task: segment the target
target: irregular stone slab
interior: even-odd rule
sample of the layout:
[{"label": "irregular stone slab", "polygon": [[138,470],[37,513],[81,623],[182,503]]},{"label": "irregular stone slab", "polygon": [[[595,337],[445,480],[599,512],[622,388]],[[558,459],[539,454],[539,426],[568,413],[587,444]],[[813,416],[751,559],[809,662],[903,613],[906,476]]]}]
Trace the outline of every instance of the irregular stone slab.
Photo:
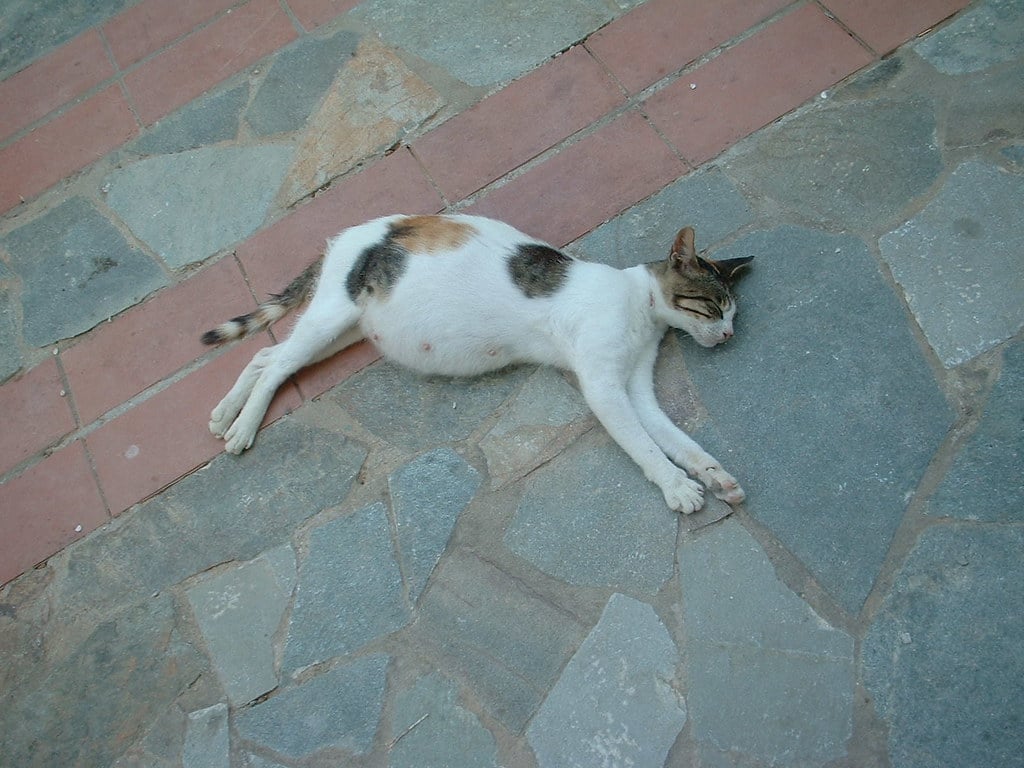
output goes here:
[{"label": "irregular stone slab", "polygon": [[409,591],[410,600],[415,602],[421,593],[430,574],[440,559],[459,515],[474,496],[481,482],[479,473],[450,448],[443,447],[426,453],[392,473],[388,482],[397,524],[399,546]]},{"label": "irregular stone slab", "polygon": [[143,159],[111,173],[105,181],[109,204],[140,239],[144,241],[174,269],[199,261],[248,236],[262,224],[294,153],[290,147],[276,145],[206,147],[185,152]]},{"label": "irregular stone slab", "polygon": [[328,748],[344,749],[357,755],[366,754],[372,747],[383,704],[388,655],[374,654],[333,669],[299,686],[289,688],[253,707],[239,710],[235,716],[236,727],[241,737],[294,760]]},{"label": "irregular stone slab", "polygon": [[410,451],[421,451],[466,438],[517,389],[534,369],[530,367],[521,367],[473,378],[426,377],[388,363],[371,366],[333,390],[331,398],[370,431],[387,442]]},{"label": "irregular stone slab", "polygon": [[555,680],[563,665],[582,638],[584,630],[573,617],[523,588],[520,582],[475,557],[456,551],[446,557],[423,599],[416,627],[419,636],[445,659],[445,668],[455,671],[494,717],[515,733],[521,730]]},{"label": "irregular stone slab", "polygon": [[344,499],[367,454],[365,448],[334,433],[312,428],[292,419],[282,419],[261,433],[262,450],[237,457],[223,454],[205,468],[190,475],[159,496],[120,517],[113,525],[83,540],[67,553],[67,574],[56,591],[57,604],[64,616],[147,597],[222,562],[248,560],[288,539],[297,524]]},{"label": "irregular stone slab", "polygon": [[498,768],[495,739],[480,723],[477,717],[457,703],[455,687],[436,672],[418,679],[412,688],[399,692],[396,696],[392,718],[392,734],[400,741],[390,750],[388,768],[422,768],[426,766],[446,766],[464,768]]},{"label": "irregular stone slab", "polygon": [[929,514],[975,520],[996,521],[1021,521],[1024,517],[1024,345],[1018,343],[1008,347],[1005,352],[1002,372],[986,404],[983,417],[976,431],[957,457],[927,507]]},{"label": "irregular stone slab", "polygon": [[230,570],[205,577],[186,593],[213,661],[215,670],[232,704],[238,706],[249,702],[278,686],[273,640],[294,588],[296,576],[295,553],[288,544],[259,555],[256,559]]},{"label": "irregular stone slab", "polygon": [[818,766],[845,754],[845,745],[852,732],[854,676],[852,637],[828,624],[778,580],[763,550],[737,522],[728,521],[682,544],[679,560],[692,732],[702,754],[711,759],[717,752],[738,752],[751,759],[782,766]]},{"label": "irregular stone slab", "polygon": [[526,732],[540,768],[588,768],[601,765],[661,766],[686,719],[685,701],[675,687],[676,647],[652,607],[620,594],[612,594],[599,621],[570,660]]},{"label": "irregular stone slab", "polygon": [[1024,674],[1024,656],[1019,639],[1024,635],[1024,569],[1020,555],[1024,548],[1024,529],[1008,526],[951,525],[928,528],[902,566],[891,591],[867,633],[862,646],[863,679],[879,715],[888,723],[891,764],[913,768],[939,765],[1024,767],[1024,738],[1020,725],[1020,692]]},{"label": "irregular stone slab", "polygon": [[974,8],[960,15],[956,20],[939,30],[928,35],[913,45],[913,49],[934,67],[945,74],[958,75],[985,69],[999,63],[1008,61],[1024,54],[1024,20],[1018,0],[987,0]]},{"label": "irregular stone slab", "polygon": [[281,191],[282,203],[289,204],[305,196],[356,165],[360,161],[391,146],[406,134],[415,130],[445,105],[445,101],[428,83],[413,72],[393,53],[372,38],[365,38],[359,45],[357,53],[339,73],[317,114],[310,119],[308,129],[297,151],[295,163]]},{"label": "irregular stone slab", "polygon": [[847,608],[856,613],[873,584],[907,503],[954,418],[908,327],[905,312],[860,239],[787,226],[753,233],[716,252],[718,258],[757,254],[757,259],[739,286],[737,336],[727,345],[708,351],[685,339],[687,368],[713,421],[698,431],[697,440],[729,467],[747,490],[746,508],[768,527],[813,572],[821,584]]},{"label": "irregular stone slab", "polygon": [[[351,15],[374,26],[386,41],[415,54],[442,68],[469,85],[484,86],[509,81],[541,64],[547,58],[580,40],[612,19],[607,4],[598,0],[581,0],[571,3],[536,3],[529,0],[448,0],[443,9],[444,23],[438,24],[438,5],[428,0],[413,0],[398,6],[384,0],[367,0],[352,11]],[[624,6],[636,3],[620,3]]]},{"label": "irregular stone slab", "polygon": [[[21,369],[22,363],[22,356],[18,348],[18,340],[19,336],[17,328],[14,300],[12,293],[6,286],[0,286],[0,383]],[[4,269],[0,268],[0,280],[5,280]]]},{"label": "irregular stone slab", "polygon": [[[61,659],[45,657],[35,660],[35,673],[15,690],[5,691],[0,716],[4,762],[13,766],[90,766],[111,765],[122,750],[139,738],[151,722],[162,716],[186,690],[208,671],[205,660],[193,645],[183,641],[174,629],[177,619],[171,595],[163,595],[123,610],[100,624]],[[47,633],[47,647],[61,649],[60,626],[49,626]],[[108,734],[116,734],[118,738],[102,738]]]},{"label": "irregular stone slab", "polygon": [[220,703],[202,710],[189,713],[182,759],[182,768],[230,768],[228,720],[228,708],[226,704]]},{"label": "irregular stone slab", "polygon": [[202,97],[157,123],[137,140],[127,145],[127,151],[141,155],[155,155],[176,153],[237,138],[239,128],[239,117],[249,98],[249,86],[247,82],[237,86]]},{"label": "irregular stone slab", "polygon": [[80,334],[139,301],[151,292],[165,285],[167,281],[160,269],[145,253],[129,244],[117,229],[88,202],[80,198],[72,198],[35,220],[16,229],[0,241],[11,257],[10,266],[21,280],[22,332],[26,343],[38,347]]},{"label": "irregular stone slab", "polygon": [[505,536],[505,545],[513,552],[548,573],[571,584],[612,588],[654,594],[672,574],[678,515],[667,508],[660,490],[643,476],[642,472],[616,444],[608,441],[598,446],[577,444],[531,476],[513,520]]},{"label": "irregular stone slab", "polygon": [[403,599],[401,575],[394,554],[384,504],[377,503],[315,528],[310,535],[309,552],[302,565],[284,653],[283,670],[288,672],[356,650],[370,641],[401,628],[409,619],[409,612]]},{"label": "irregular stone slab", "polygon": [[933,200],[917,215],[879,240],[880,248],[930,344],[947,367],[956,366],[1017,333],[1024,325],[1024,230],[1018,224],[1020,202],[1024,197],[1024,177],[1010,174],[988,163],[970,161],[959,165]]},{"label": "irregular stone slab", "polygon": [[724,165],[725,172],[751,193],[775,199],[801,218],[829,227],[869,231],[888,220],[931,186],[942,170],[942,157],[935,143],[936,122],[929,103],[905,99],[899,102],[883,100],[841,103],[811,108],[775,126],[764,129],[743,143]]},{"label": "irregular stone slab", "polygon": [[533,373],[503,413],[500,419],[478,444],[486,457],[492,488],[498,488],[524,475],[549,460],[583,429],[591,421],[585,419],[589,411],[581,394],[568,383],[562,373],[549,367],[541,367]]},{"label": "irregular stone slab", "polygon": [[663,259],[668,256],[678,230],[685,226],[695,226],[699,247],[706,248],[753,221],[753,214],[746,201],[731,181],[718,168],[712,167],[683,177],[650,198],[639,203],[582,238],[574,246],[584,258],[620,268]]},{"label": "irregular stone slab", "polygon": [[112,17],[131,4],[131,0],[113,0],[109,2],[97,3],[92,0],[33,0],[29,2],[18,2],[6,3],[0,21],[0,39],[4,40],[4,46],[0,50],[0,79],[4,79],[24,68],[33,60],[86,30]]},{"label": "irregular stone slab", "polygon": [[967,150],[973,154],[980,147],[1003,138],[1024,136],[1024,110],[1017,101],[1007,98],[1007,93],[1013,93],[1024,79],[1024,59],[1014,66],[1000,67],[997,71],[984,73],[971,77],[959,78],[949,93],[949,101],[945,109],[942,134],[944,145],[950,148]]},{"label": "irregular stone slab", "polygon": [[270,68],[255,95],[246,115],[246,119],[256,135],[262,136],[296,130],[302,127],[331,84],[338,72],[355,52],[360,36],[346,29],[326,38],[306,37],[297,41],[280,52],[271,61]]}]

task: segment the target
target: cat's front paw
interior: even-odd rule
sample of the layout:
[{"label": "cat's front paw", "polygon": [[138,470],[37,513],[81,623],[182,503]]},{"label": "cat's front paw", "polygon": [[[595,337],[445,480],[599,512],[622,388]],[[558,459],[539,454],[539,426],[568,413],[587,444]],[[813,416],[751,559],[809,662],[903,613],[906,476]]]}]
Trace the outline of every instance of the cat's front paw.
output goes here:
[{"label": "cat's front paw", "polygon": [[243,412],[233,423],[223,436],[225,441],[225,451],[236,455],[240,454],[252,446],[259,426],[258,420],[254,425]]},{"label": "cat's front paw", "polygon": [[745,498],[745,492],[734,477],[716,464],[699,470],[698,476],[708,489],[712,491],[716,497],[731,505],[741,504]]},{"label": "cat's front paw", "polygon": [[674,474],[668,482],[660,485],[667,504],[672,510],[686,514],[691,514],[699,510],[703,505],[703,491],[700,484],[691,479],[683,471]]}]

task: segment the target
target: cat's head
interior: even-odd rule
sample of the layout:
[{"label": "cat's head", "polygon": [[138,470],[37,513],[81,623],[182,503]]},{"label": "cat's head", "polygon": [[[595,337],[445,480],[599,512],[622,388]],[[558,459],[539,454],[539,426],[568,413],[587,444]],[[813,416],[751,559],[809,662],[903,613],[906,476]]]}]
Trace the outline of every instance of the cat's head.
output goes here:
[{"label": "cat's head", "polygon": [[711,347],[730,339],[733,334],[733,319],[737,310],[731,287],[739,273],[754,257],[748,257],[716,261],[700,257],[695,250],[694,230],[687,226],[678,233],[668,258],[653,267],[661,290],[661,301],[656,304],[659,314],[669,325],[684,330],[701,346]]}]

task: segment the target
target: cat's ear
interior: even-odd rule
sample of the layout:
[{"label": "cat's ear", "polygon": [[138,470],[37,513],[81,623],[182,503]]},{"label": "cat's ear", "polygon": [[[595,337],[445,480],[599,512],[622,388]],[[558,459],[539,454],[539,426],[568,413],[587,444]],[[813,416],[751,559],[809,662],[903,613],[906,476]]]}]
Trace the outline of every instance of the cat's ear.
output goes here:
[{"label": "cat's ear", "polygon": [[696,253],[695,246],[695,230],[691,227],[685,227],[678,232],[672,247],[670,258],[673,267],[680,269],[694,268],[699,266],[699,258]]},{"label": "cat's ear", "polygon": [[700,259],[702,263],[707,264],[726,281],[730,283],[735,281],[746,266],[750,264],[755,257],[749,256],[715,261]]}]

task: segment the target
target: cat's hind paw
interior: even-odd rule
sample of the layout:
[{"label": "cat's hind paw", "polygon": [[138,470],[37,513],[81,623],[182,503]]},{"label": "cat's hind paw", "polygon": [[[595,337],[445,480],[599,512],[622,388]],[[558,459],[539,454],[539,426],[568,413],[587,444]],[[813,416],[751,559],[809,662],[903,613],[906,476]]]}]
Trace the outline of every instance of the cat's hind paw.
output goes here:
[{"label": "cat's hind paw", "polygon": [[703,490],[700,484],[691,479],[684,472],[677,472],[667,483],[660,485],[667,504],[672,510],[686,514],[691,514],[699,510],[703,505]]},{"label": "cat's hind paw", "polygon": [[737,505],[743,502],[745,498],[745,492],[734,477],[717,465],[713,465],[703,469],[699,474],[700,479],[715,496],[730,505]]}]

